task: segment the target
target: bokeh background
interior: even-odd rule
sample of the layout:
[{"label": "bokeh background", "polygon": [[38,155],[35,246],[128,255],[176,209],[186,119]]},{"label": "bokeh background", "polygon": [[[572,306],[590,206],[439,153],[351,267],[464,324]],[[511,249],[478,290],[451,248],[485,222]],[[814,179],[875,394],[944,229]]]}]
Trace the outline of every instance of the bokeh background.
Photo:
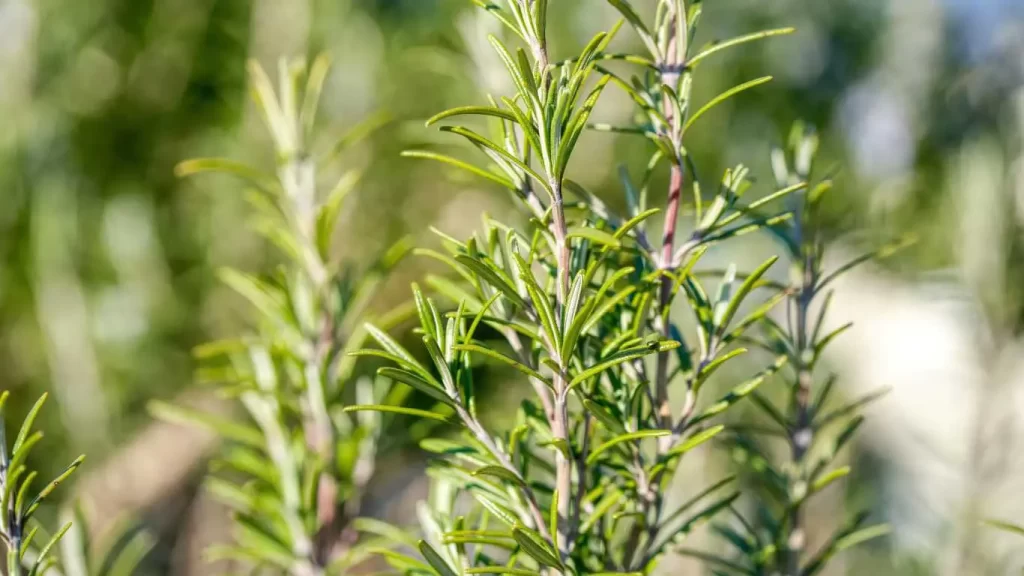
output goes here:
[{"label": "bokeh background", "polygon": [[[484,38],[497,25],[463,0],[0,0],[0,389],[11,390],[17,417],[45,390],[53,395],[37,465],[47,471],[83,451],[90,455],[83,474],[66,495],[83,498],[99,530],[120,514],[138,518],[159,540],[145,568],[152,574],[208,574],[200,552],[205,543],[226,539],[224,512],[198,488],[206,458],[217,444],[205,434],[152,421],[144,405],[156,397],[225,411],[230,408],[193,383],[193,345],[245,328],[247,309],[215,280],[214,269],[227,264],[259,272],[274,263],[273,251],[246,228],[245,203],[231,179],[176,180],[172,166],[189,156],[222,155],[251,160],[266,159],[268,142],[246,94],[245,60],[255,58],[272,70],[278,58],[329,52],[334,60],[320,119],[329,134],[380,112],[393,120],[345,161],[367,173],[342,216],[340,245],[354,260],[371,257],[403,234],[430,245],[429,224],[457,236],[470,233],[484,212],[506,214],[509,204],[502,192],[434,165],[397,156],[402,149],[440,141],[420,120],[441,109],[506,91],[505,76]],[[892,392],[869,411],[869,423],[850,457],[856,468],[848,483],[812,508],[812,526],[831,527],[852,507],[867,506],[895,528],[891,536],[842,557],[831,574],[1017,574],[1024,565],[1024,541],[978,526],[980,517],[1024,520],[1024,239],[1024,7],[1020,0],[704,0],[703,40],[792,25],[797,33],[730,51],[702,67],[696,83],[699,99],[766,73],[776,80],[722,105],[695,127],[687,147],[711,177],[741,160],[752,167],[762,193],[769,188],[768,151],[798,118],[814,123],[822,134],[821,166],[835,167],[838,192],[830,200],[827,231],[835,259],[908,233],[918,242],[887,261],[860,269],[839,283],[831,322],[856,322],[828,358],[849,397],[887,386]],[[622,205],[614,171],[620,163],[638,170],[648,150],[632,140],[593,133],[581,146],[571,170],[613,205]],[[616,18],[602,0],[554,1],[555,53],[568,55]],[[402,504],[422,495],[418,457],[406,454],[381,469],[374,511],[401,519]],[[412,259],[384,286],[376,305],[386,309],[407,299],[408,283],[431,268]],[[776,250],[767,237],[750,238],[712,257],[748,265]],[[608,121],[628,117],[628,100],[610,89],[598,112]],[[669,571],[702,574],[694,564],[678,564]],[[625,49],[637,40],[625,31],[616,41]]]}]

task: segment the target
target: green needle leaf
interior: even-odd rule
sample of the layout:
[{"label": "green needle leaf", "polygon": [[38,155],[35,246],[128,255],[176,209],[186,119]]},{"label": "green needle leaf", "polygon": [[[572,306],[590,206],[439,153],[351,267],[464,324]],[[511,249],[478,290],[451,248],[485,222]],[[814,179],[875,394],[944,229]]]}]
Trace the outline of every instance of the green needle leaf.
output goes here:
[{"label": "green needle leaf", "polygon": [[451,109],[438,113],[426,121],[426,125],[430,126],[440,121],[448,118],[469,115],[478,115],[494,117],[509,121],[518,123],[518,119],[515,115],[508,111],[497,108],[482,106],[464,106]]},{"label": "green needle leaf", "polygon": [[445,422],[449,421],[448,417],[428,411],[399,406],[377,405],[354,405],[352,406],[346,406],[343,410],[344,412],[373,411],[406,415],[430,419]]},{"label": "green needle leaf", "polygon": [[149,403],[148,407],[150,414],[159,419],[172,423],[197,426],[211,431],[228,439],[233,440],[252,447],[262,449],[265,445],[265,441],[261,433],[256,429],[241,423],[221,418],[205,413],[160,401],[154,401]]},{"label": "green needle leaf", "polygon": [[609,369],[622,364],[648,355],[662,352],[674,349],[679,347],[680,343],[675,341],[660,341],[644,347],[624,350],[614,353],[597,364],[577,374],[570,382],[570,387],[573,387]]},{"label": "green needle leaf", "polygon": [[424,540],[418,541],[418,547],[425,560],[437,571],[440,576],[457,576],[457,574],[441,556]]},{"label": "green needle leaf", "polygon": [[414,150],[410,150],[401,152],[401,157],[427,159],[439,161],[466,171],[512,190],[516,190],[517,186],[509,179],[505,177],[449,156],[428,151]]},{"label": "green needle leaf", "polygon": [[692,68],[696,66],[699,62],[716,53],[729,48],[746,43],[783,35],[787,35],[793,33],[797,29],[790,27],[762,31],[733,38],[722,42],[714,43],[689,59],[687,61],[687,67]]},{"label": "green needle leaf", "polygon": [[595,448],[588,457],[586,463],[588,466],[596,463],[599,459],[598,457],[604,452],[622,443],[636,440],[670,435],[672,431],[664,430],[642,430],[617,436]]},{"label": "green needle leaf", "polygon": [[562,569],[562,564],[553,548],[535,531],[521,526],[518,526],[513,529],[513,536],[520,545],[523,551],[543,565],[555,568]]},{"label": "green needle leaf", "polygon": [[540,373],[519,362],[496,351],[481,346],[473,345],[458,345],[454,348],[459,351],[476,353],[481,354],[498,361],[508,366],[512,367],[526,375],[546,383],[548,382]]},{"label": "green needle leaf", "polygon": [[766,76],[743,83],[721,93],[699,109],[689,118],[683,128],[684,135],[694,123],[702,116],[718,105],[732,97],[745,91],[766,83],[772,80],[773,76]]}]

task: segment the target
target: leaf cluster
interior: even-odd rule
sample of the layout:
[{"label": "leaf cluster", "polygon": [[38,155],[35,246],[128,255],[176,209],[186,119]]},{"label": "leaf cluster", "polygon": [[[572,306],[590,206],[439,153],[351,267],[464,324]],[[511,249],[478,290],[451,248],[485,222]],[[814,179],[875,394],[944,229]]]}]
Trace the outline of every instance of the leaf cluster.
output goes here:
[{"label": "leaf cluster", "polygon": [[6,437],[3,409],[9,396],[9,392],[5,391],[0,394],[0,539],[6,550],[6,569],[8,576],[34,576],[43,574],[58,562],[54,548],[71,526],[70,522],[48,537],[44,536],[45,530],[34,521],[35,514],[53,493],[84,461],[84,456],[78,457],[52,480],[38,488],[34,485],[39,473],[28,468],[28,458],[33,449],[43,437],[42,431],[33,431],[35,421],[47,398],[45,393],[34,405],[24,420],[13,442],[9,447]]},{"label": "leaf cluster", "polygon": [[[806,185],[790,182],[757,201],[742,201],[750,186],[746,167],[731,168],[706,198],[682,138],[692,122],[732,95],[762,82],[732,90],[690,113],[692,76],[697,63],[723,48],[786,32],[773,31],[703,48],[688,45],[700,16],[700,3],[660,0],[654,26],[649,28],[625,0],[609,1],[624,17],[610,32],[597,34],[575,58],[549,61],[545,37],[546,1],[510,0],[502,4],[478,2],[524,42],[513,52],[497,37],[490,40],[515,85],[515,95],[491,100],[490,105],[460,107],[435,115],[428,124],[469,116],[483,117],[493,127],[492,138],[462,125],[441,128],[465,138],[491,162],[484,167],[424,150],[405,155],[433,159],[474,173],[508,189],[528,216],[527,225],[515,228],[485,216],[482,231],[463,241],[438,232],[442,249],[417,251],[449,266],[453,276],[427,278],[431,294],[413,287],[426,363],[381,330],[368,326],[379,348],[358,352],[392,361],[379,372],[431,397],[434,409],[418,410],[386,405],[351,406],[348,410],[393,413],[456,424],[458,435],[422,441],[423,448],[438,455],[429,472],[435,482],[435,495],[419,516],[425,539],[417,543],[418,557],[392,552],[384,557],[398,571],[428,574],[647,573],[695,528],[733,505],[740,496],[730,477],[714,483],[691,500],[670,508],[663,495],[683,456],[726,431],[720,416],[782,368],[788,357],[779,355],[747,378],[734,382],[723,396],[707,398],[705,384],[729,362],[745,354],[744,338],[785,295],[767,276],[774,257],[746,275],[729,268],[712,291],[699,276],[700,261],[709,246],[761,228],[775,233],[791,213],[765,211]],[[627,213],[617,214],[569,175],[570,159],[586,127],[643,135],[656,144],[638,190],[622,169]],[[512,428],[493,431],[478,406],[480,365],[516,371],[534,392],[520,404]],[[616,128],[589,122],[603,89],[612,81],[634,98],[641,124]],[[647,224],[661,211],[647,207],[647,192],[653,173],[667,164],[673,176],[661,242],[649,238]],[[625,21],[640,35],[650,54],[627,57],[607,51],[611,40]],[[693,190],[695,219],[689,236],[675,243],[679,197],[685,176]],[[630,82],[602,67],[609,60],[623,60],[641,68]],[[669,312],[677,299],[686,305],[694,328],[686,330]],[[669,389],[682,407],[670,408]],[[461,498],[472,502],[463,512]]]}]

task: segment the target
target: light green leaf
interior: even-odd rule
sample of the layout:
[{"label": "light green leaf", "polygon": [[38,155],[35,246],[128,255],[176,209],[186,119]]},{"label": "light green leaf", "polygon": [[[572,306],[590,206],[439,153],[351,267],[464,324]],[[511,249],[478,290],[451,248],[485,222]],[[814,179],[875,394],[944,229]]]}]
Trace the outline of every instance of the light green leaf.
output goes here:
[{"label": "light green leaf", "polygon": [[354,529],[361,533],[365,533],[374,534],[395,542],[401,543],[410,547],[416,547],[417,541],[404,530],[398,528],[392,525],[377,519],[366,517],[361,517],[353,520],[352,525]]},{"label": "light green leaf", "polygon": [[727,569],[736,573],[753,575],[758,574],[754,570],[736,562],[725,558],[721,556],[703,551],[686,548],[675,548],[674,552],[681,555],[697,559],[705,563]]},{"label": "light green leaf", "polygon": [[230,268],[225,268],[217,271],[221,281],[245,298],[261,313],[270,319],[279,322],[285,321],[289,316],[285,300],[279,290],[256,277]]},{"label": "light green leaf", "polygon": [[343,412],[372,411],[394,413],[430,419],[445,422],[449,421],[447,417],[433,412],[399,406],[375,405],[352,405],[343,408]]},{"label": "light green leaf", "polygon": [[307,138],[312,135],[323,87],[331,64],[330,54],[322,51],[314,60],[308,73],[303,102],[300,112],[300,120],[304,128]]},{"label": "light green leaf", "polygon": [[481,346],[469,344],[471,345],[458,345],[454,348],[459,351],[476,353],[481,354],[498,361],[519,371],[526,375],[546,383],[548,382],[540,373],[525,365],[496,351]]},{"label": "light green leaf", "polygon": [[415,369],[416,373],[424,373],[429,374],[425,368],[416,361],[415,357],[390,336],[388,334],[371,323],[368,322],[363,324],[365,329],[377,343],[389,353],[403,360],[403,365],[411,369]]},{"label": "light green leaf", "polygon": [[614,234],[615,238],[620,239],[626,236],[631,231],[652,216],[660,212],[660,209],[656,208],[652,208],[638,214],[621,225]]},{"label": "light green leaf", "polygon": [[460,254],[455,256],[455,260],[460,264],[475,274],[482,280],[500,292],[511,302],[520,308],[527,309],[529,306],[512,285],[507,281],[496,271],[483,262],[469,256]]},{"label": "light green leaf", "polygon": [[1024,536],[1024,527],[1020,526],[1020,525],[1004,521],[992,519],[987,519],[982,522],[989,526],[1008,532],[1013,533],[1020,536]]},{"label": "light green leaf", "polygon": [[477,566],[479,567],[467,569],[466,574],[511,574],[514,576],[540,576],[541,573],[535,570],[527,570],[524,568],[513,568],[506,566]]},{"label": "light green leaf", "polygon": [[392,116],[386,112],[378,111],[360,121],[344,133],[328,151],[317,159],[318,164],[324,165],[334,160],[342,153],[371,135],[391,122]]},{"label": "light green leaf", "polygon": [[718,330],[719,334],[723,334],[736,314],[744,300],[757,285],[760,280],[771,266],[778,260],[778,257],[774,256],[767,260],[751,273],[745,279],[730,301],[722,317],[719,322]]},{"label": "light green leaf", "polygon": [[256,429],[241,423],[221,418],[205,413],[160,401],[153,401],[148,404],[148,409],[151,415],[158,419],[177,424],[192,425],[206,429],[226,438],[255,448],[264,449],[265,443],[262,434]]},{"label": "light green leaf", "polygon": [[771,81],[773,76],[765,76],[760,78],[746,82],[729,89],[715,97],[699,109],[688,119],[683,128],[684,135],[688,130],[699,118],[724,101],[738,94],[755,87]]},{"label": "light green leaf", "polygon": [[726,41],[714,43],[686,61],[687,67],[692,68],[704,59],[718,52],[728,48],[746,43],[781,35],[786,35],[794,32],[795,28],[789,27],[762,31],[737,37]]},{"label": "light green leaf", "polygon": [[70,464],[35,497],[28,505],[25,510],[24,515],[27,518],[31,516],[42,502],[68,478],[85,460],[85,455],[81,455]]},{"label": "light green leaf", "polygon": [[616,8],[635,30],[651,55],[655,60],[659,60],[662,55],[650,31],[644,22],[627,0],[608,0],[609,4]]},{"label": "light green leaf", "polygon": [[175,175],[181,178],[211,172],[218,172],[232,175],[252,184],[261,190],[269,192],[278,192],[280,187],[276,179],[271,175],[257,170],[245,164],[224,158],[197,158],[180,162],[174,169]]},{"label": "light green leaf", "polygon": [[719,368],[728,361],[744,354],[747,352],[747,348],[738,348],[728,352],[725,354],[716,358],[707,364],[702,368],[698,377],[699,383],[695,388],[699,388],[699,384],[706,380]]},{"label": "light green leaf", "polygon": [[834,555],[844,550],[873,539],[889,534],[891,530],[888,525],[882,524],[857,529],[866,518],[866,514],[861,514],[834,536],[830,540],[806,565],[800,572],[800,576],[812,576],[821,572]]},{"label": "light green leaf", "polygon": [[668,430],[641,430],[617,436],[595,448],[588,457],[586,462],[588,466],[596,463],[599,459],[598,457],[604,452],[622,443],[637,440],[649,438],[666,436],[672,433]]},{"label": "light green leaf", "polygon": [[572,238],[579,238],[591,241],[603,246],[618,247],[621,245],[619,238],[612,234],[602,230],[587,226],[568,228],[567,237]]},{"label": "light green leaf", "polygon": [[414,150],[410,150],[401,152],[401,157],[436,160],[469,172],[473,174],[491,181],[511,190],[516,190],[519,188],[509,179],[500,175],[446,155],[426,151]]},{"label": "light green leaf", "polygon": [[440,121],[448,118],[466,115],[479,115],[495,117],[512,122],[519,123],[517,117],[510,112],[499,108],[483,106],[463,106],[444,111],[437,114],[426,121],[426,125],[430,126]]},{"label": "light green leaf", "polygon": [[550,195],[552,194],[551,188],[547,181],[520,159],[510,153],[502,147],[477,133],[469,129],[456,126],[443,126],[441,130],[462,136],[474,144],[484,149],[489,150],[505,161],[511,164],[533,179],[538,184]]},{"label": "light green leaf", "polygon": [[30,410],[23,422],[12,448],[11,453],[16,454],[19,452],[29,435],[36,419],[42,407],[45,403],[48,397],[48,393],[43,393]]},{"label": "light green leaf", "polygon": [[515,513],[503,505],[496,502],[488,495],[480,491],[472,491],[474,497],[488,512],[508,526],[513,527],[517,525],[517,519]]},{"label": "light green leaf", "polygon": [[692,426],[704,421],[723,412],[731,406],[753,392],[763,381],[775,373],[784,365],[787,359],[784,355],[776,359],[775,363],[754,377],[745,381],[739,385],[735,387],[726,395],[718,401],[707,408],[689,422],[688,426]]},{"label": "light green leaf", "polygon": [[671,449],[668,453],[668,457],[673,457],[680,456],[693,449],[712,439],[725,429],[725,425],[717,425],[692,435],[685,440],[680,444]]},{"label": "light green leaf", "polygon": [[883,389],[870,393],[839,408],[819,418],[813,425],[814,429],[819,429],[845,416],[851,415],[859,409],[887,395],[891,390],[891,388],[883,388]]},{"label": "light green leaf", "polygon": [[581,535],[588,534],[593,527],[598,521],[609,513],[624,497],[623,493],[616,489],[606,495],[597,503],[581,525],[579,532]]},{"label": "light green leaf", "polygon": [[851,470],[850,466],[843,466],[828,473],[815,480],[811,486],[810,494],[816,493],[822,491],[834,482],[844,477],[848,476]]},{"label": "light green leaf", "polygon": [[53,548],[71,527],[71,523],[68,522],[42,547],[28,576],[35,576],[42,573],[42,569],[48,564],[50,553]]}]

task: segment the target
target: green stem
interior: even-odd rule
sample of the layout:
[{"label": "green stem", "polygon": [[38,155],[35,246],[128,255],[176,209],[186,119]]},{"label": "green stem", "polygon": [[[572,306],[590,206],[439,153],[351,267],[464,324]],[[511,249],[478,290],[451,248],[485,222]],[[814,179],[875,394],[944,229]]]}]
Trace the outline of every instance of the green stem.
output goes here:
[{"label": "green stem", "polygon": [[[798,203],[795,216],[795,239],[800,251],[798,255],[800,269],[799,284],[795,293],[791,298],[795,299],[795,325],[790,336],[796,347],[796,380],[793,392],[793,411],[789,437],[793,467],[792,481],[798,483],[807,482],[805,470],[805,460],[813,439],[810,408],[813,373],[812,355],[815,344],[809,326],[809,311],[815,295],[816,275],[816,265],[813,236],[808,234],[806,200],[804,193],[797,196]],[[802,516],[802,502],[796,502],[790,508],[788,514],[789,532],[785,542],[785,576],[800,576],[800,564],[807,542],[807,538]]]}]

